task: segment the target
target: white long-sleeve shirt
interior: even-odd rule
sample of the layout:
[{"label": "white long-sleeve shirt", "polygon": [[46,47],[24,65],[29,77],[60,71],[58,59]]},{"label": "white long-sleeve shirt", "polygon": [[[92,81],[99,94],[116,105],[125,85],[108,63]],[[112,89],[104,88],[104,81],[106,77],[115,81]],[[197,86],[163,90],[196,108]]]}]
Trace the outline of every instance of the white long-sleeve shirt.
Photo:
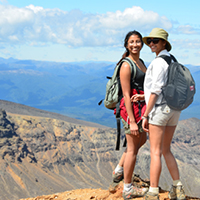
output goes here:
[{"label": "white long-sleeve shirt", "polygon": [[[166,83],[168,76],[168,66],[169,66],[166,61],[162,58],[158,57],[161,55],[165,55],[170,56],[169,52],[166,50],[162,50],[158,55],[151,63],[147,69],[144,82],[144,87],[145,101],[148,106],[149,98],[151,93],[154,93],[158,95],[158,100],[157,98],[156,104],[160,104],[162,102],[163,96],[161,92],[162,92],[162,88]],[[155,107],[154,105],[154,107],[150,113],[150,116],[153,111],[154,111]]]}]

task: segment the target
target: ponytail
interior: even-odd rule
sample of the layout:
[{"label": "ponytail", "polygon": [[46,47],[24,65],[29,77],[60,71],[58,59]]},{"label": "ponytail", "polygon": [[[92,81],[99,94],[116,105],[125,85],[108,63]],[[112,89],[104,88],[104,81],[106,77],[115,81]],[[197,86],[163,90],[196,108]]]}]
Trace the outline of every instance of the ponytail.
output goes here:
[{"label": "ponytail", "polygon": [[118,61],[117,66],[124,58],[129,56],[129,51],[127,49],[124,54],[123,54],[121,59]]}]

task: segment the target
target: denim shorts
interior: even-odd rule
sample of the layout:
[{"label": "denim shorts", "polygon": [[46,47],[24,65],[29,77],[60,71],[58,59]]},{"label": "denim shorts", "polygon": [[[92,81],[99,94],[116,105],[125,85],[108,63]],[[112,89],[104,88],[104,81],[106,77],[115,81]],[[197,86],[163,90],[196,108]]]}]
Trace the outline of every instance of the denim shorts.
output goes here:
[{"label": "denim shorts", "polygon": [[170,108],[167,104],[163,104],[163,105],[156,106],[155,109],[149,118],[149,124],[160,126],[176,126],[178,123],[181,111],[177,111]]}]

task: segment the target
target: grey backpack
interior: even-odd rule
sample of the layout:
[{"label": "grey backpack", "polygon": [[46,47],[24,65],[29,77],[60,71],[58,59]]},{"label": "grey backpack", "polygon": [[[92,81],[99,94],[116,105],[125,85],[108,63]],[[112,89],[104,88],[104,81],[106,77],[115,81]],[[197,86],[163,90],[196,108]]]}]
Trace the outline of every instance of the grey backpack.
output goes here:
[{"label": "grey backpack", "polygon": [[[177,61],[173,55],[171,55],[171,57],[164,55],[158,56],[161,57],[169,64],[168,73],[168,77],[167,84],[162,88],[162,92],[163,96],[169,107],[175,110],[179,110],[180,111],[186,108],[193,102],[193,98],[196,91],[195,88],[195,82],[188,68],[177,62]],[[173,60],[175,62],[172,62],[172,58]]]},{"label": "grey backpack", "polygon": [[[106,108],[113,110],[116,108],[115,117],[116,115],[117,127],[117,135],[116,150],[119,150],[120,144],[121,127],[120,126],[120,102],[123,96],[121,86],[119,73],[123,62],[127,62],[129,64],[131,71],[131,89],[132,87],[137,88],[138,86],[138,85],[135,81],[136,73],[137,69],[136,68],[136,64],[128,57],[127,57],[123,59],[122,60],[115,68],[112,77],[106,77],[109,79],[106,85],[106,91],[105,98],[98,103],[100,106],[103,100]],[[124,146],[126,145],[126,141],[125,139],[123,147]],[[142,59],[140,59],[143,63],[144,63]]]},{"label": "grey backpack", "polygon": [[106,85],[106,92],[104,102],[105,107],[109,109],[115,109],[118,102],[120,102],[121,98],[122,98],[122,94],[120,81],[119,74],[120,69],[123,62],[127,62],[130,66],[131,69],[131,73],[135,73],[133,75],[133,81],[136,75],[136,67],[134,62],[128,57],[126,57],[115,67],[114,72],[112,77],[107,77],[109,80]]}]

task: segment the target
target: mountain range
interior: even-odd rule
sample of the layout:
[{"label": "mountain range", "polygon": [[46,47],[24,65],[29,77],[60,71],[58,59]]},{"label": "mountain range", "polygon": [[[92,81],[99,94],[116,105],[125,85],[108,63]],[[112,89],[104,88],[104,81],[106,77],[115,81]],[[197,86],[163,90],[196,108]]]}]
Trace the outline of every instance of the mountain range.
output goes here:
[{"label": "mountain range", "polygon": [[[113,62],[79,62],[63,63],[42,61],[26,60],[19,60],[11,58],[8,59],[0,58],[0,99],[17,103],[44,110],[49,111],[90,122],[96,123],[111,127],[115,127],[116,125],[115,118],[112,110],[106,109],[103,105],[99,106],[98,102],[104,98],[106,85],[107,81],[106,76],[112,76],[115,65]],[[196,93],[193,104],[181,113],[181,119],[185,119],[193,117],[200,118],[200,99],[198,89],[199,84],[198,79],[200,71],[200,66],[186,65],[191,71],[196,82]],[[146,62],[146,66],[150,65]]]},{"label": "mountain range", "polygon": [[[117,164],[120,157],[124,150],[121,146],[120,151],[115,151],[116,137],[116,129],[108,127],[98,124],[75,119],[58,114],[7,101],[0,101],[0,200],[17,200],[21,198],[27,198],[58,193],[77,189],[94,188],[101,188],[107,191],[110,184],[113,170]],[[200,198],[200,163],[199,158],[200,154],[199,150],[200,146],[200,120],[196,118],[192,118],[179,121],[172,143],[172,150],[178,163],[181,177],[187,196]],[[149,141],[147,141],[145,145],[140,149],[137,160],[135,171],[143,179],[149,179],[149,166],[150,162]],[[169,190],[171,186],[172,181],[166,166],[163,161],[163,168],[160,181],[159,186],[165,190]],[[123,133],[121,139],[121,145],[124,137]]]}]

